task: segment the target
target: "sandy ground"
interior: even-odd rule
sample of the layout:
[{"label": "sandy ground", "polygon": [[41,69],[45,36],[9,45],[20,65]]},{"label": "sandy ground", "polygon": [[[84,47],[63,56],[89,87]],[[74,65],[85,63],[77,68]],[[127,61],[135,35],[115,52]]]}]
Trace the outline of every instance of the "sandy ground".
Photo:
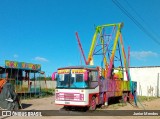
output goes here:
[{"label": "sandy ground", "polygon": [[[22,100],[22,104],[24,109],[23,110],[56,110],[62,110],[62,106],[56,105],[54,103],[54,96],[50,97],[38,99],[24,100]],[[97,110],[148,110],[160,110],[160,98],[149,101],[145,101],[145,102],[138,103],[138,107],[136,107],[128,103],[126,104],[119,103],[115,104],[112,104],[107,107],[101,108],[103,109],[98,108]],[[83,112],[77,113],[79,113],[78,116],[51,116],[33,117],[24,117],[22,118],[43,119],[57,118],[60,119],[72,119],[70,118],[79,119],[83,118],[88,119],[121,119],[138,119],[136,118],[145,119],[160,119],[160,114],[159,112],[159,116],[126,116],[80,116],[83,115]],[[6,119],[20,119],[23,117],[0,117],[1,118]]]}]

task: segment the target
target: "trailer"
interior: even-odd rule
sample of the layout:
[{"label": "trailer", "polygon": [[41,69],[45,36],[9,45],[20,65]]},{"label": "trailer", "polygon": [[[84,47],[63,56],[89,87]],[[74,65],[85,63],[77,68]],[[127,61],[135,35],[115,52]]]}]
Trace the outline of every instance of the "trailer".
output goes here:
[{"label": "trailer", "polygon": [[[72,107],[86,107],[90,110],[95,110],[97,105],[107,105],[110,98],[114,97],[118,97],[122,98],[123,102],[130,101],[135,101],[135,105],[137,105],[136,98],[137,82],[131,81],[131,79],[125,52],[121,33],[121,29],[124,23],[119,23],[115,24],[109,24],[97,26],[92,41],[90,49],[87,60],[85,57],[84,52],[77,32],[76,34],[81,53],[85,61],[85,65],[75,66],[66,67],[58,68],[58,70],[52,74],[52,79],[57,81],[57,85],[55,91],[55,104],[62,105],[67,108]],[[101,66],[94,65],[94,56],[102,56],[99,58]],[[124,73],[126,73],[127,79],[125,82],[124,78]]]}]

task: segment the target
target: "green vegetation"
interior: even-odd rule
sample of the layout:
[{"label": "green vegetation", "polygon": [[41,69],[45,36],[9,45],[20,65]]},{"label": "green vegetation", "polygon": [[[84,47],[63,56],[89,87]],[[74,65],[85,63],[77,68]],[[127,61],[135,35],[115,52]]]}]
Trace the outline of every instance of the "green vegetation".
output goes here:
[{"label": "green vegetation", "polygon": [[44,97],[53,96],[54,94],[54,89],[42,89],[41,92],[40,97]]},{"label": "green vegetation", "polygon": [[150,101],[158,98],[159,97],[155,97],[151,96],[152,97],[148,96],[150,97],[146,96],[139,96],[137,97],[139,101],[143,102],[144,101]]},{"label": "green vegetation", "polygon": [[[37,77],[36,76],[36,80],[41,80],[40,81],[42,80],[45,81],[43,80],[50,81],[52,80],[51,76],[47,76],[49,77]],[[34,78],[29,79],[32,81],[34,81],[35,79]]]},{"label": "green vegetation", "polygon": [[54,89],[41,89],[41,91],[36,93],[29,93],[19,94],[19,96],[21,100],[25,99],[29,99],[42,98],[52,96],[54,95]]}]

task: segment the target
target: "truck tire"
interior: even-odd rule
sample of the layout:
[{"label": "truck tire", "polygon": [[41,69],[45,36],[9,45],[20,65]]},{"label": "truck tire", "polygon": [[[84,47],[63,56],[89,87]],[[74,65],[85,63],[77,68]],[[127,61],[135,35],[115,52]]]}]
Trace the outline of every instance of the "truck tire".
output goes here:
[{"label": "truck tire", "polygon": [[96,108],[96,98],[93,96],[90,102],[90,105],[89,109],[90,111],[94,111]]},{"label": "truck tire", "polygon": [[104,104],[105,106],[106,98],[106,94],[104,92],[103,97],[103,102],[100,104],[96,106],[99,108],[101,108]]},{"label": "truck tire", "polygon": [[134,97],[130,91],[129,96],[129,101],[131,104],[134,100]]},{"label": "truck tire", "polygon": [[126,104],[128,96],[127,93],[123,93],[122,99],[124,104],[125,102]]},{"label": "truck tire", "polygon": [[64,110],[68,111],[72,109],[71,108],[70,106],[64,106],[63,109]]}]

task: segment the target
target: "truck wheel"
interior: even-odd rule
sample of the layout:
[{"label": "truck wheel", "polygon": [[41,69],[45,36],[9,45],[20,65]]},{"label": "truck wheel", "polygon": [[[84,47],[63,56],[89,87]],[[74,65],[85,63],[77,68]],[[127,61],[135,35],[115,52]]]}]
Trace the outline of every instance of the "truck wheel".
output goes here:
[{"label": "truck wheel", "polygon": [[94,111],[96,108],[96,98],[93,96],[90,102],[90,105],[89,110]]},{"label": "truck wheel", "polygon": [[132,93],[129,93],[129,101],[131,104],[134,100],[134,95],[133,97]]},{"label": "truck wheel", "polygon": [[127,96],[128,98],[127,93],[123,93],[122,100],[123,98],[123,103],[126,103],[127,101]]},{"label": "truck wheel", "polygon": [[69,106],[64,106],[63,109],[67,111],[67,110],[71,110],[71,107]]}]

